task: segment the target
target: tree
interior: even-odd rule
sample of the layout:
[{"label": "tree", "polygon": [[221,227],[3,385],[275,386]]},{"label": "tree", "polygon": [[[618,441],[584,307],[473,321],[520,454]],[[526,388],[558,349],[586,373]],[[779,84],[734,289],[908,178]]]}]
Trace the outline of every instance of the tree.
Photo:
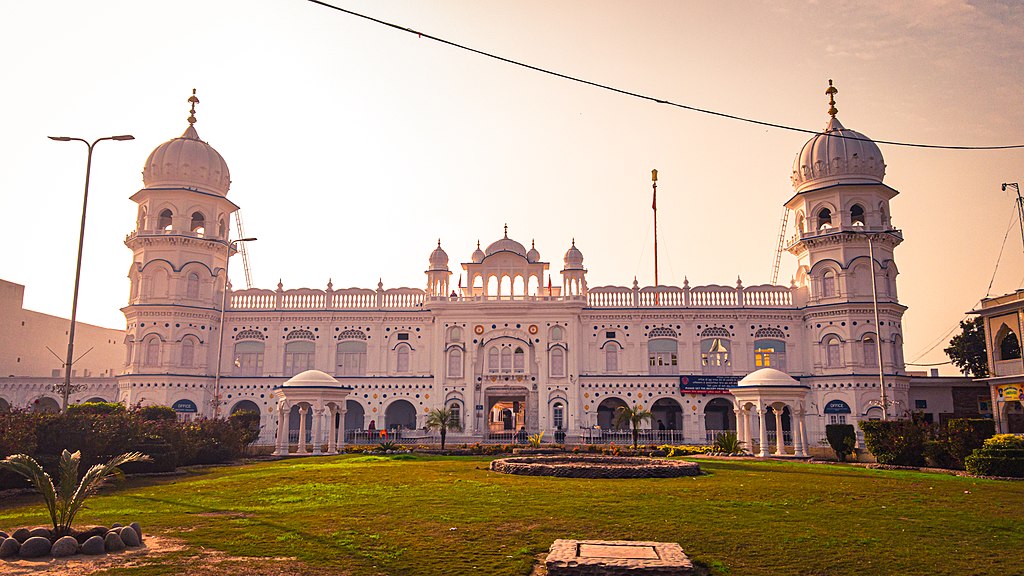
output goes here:
[{"label": "tree", "polygon": [[976,378],[983,378],[989,375],[985,342],[984,324],[982,318],[978,317],[972,320],[964,320],[960,322],[961,333],[953,337],[949,342],[950,346],[944,349],[945,354],[950,358],[953,364],[959,368],[964,375]]},{"label": "tree", "polygon": [[43,495],[53,526],[54,537],[59,538],[69,534],[75,515],[84,505],[86,499],[97,492],[110,476],[122,476],[119,466],[132,462],[150,460],[149,456],[136,452],[122,454],[111,459],[106,464],[96,464],[88,469],[79,483],[78,472],[81,455],[78,451],[71,453],[67,450],[63,450],[57,468],[59,483],[55,486],[52,480],[35,459],[23,454],[16,454],[0,461],[0,469],[5,469],[23,476]]},{"label": "tree", "polygon": [[633,449],[637,448],[639,432],[639,428],[644,421],[649,421],[652,417],[652,413],[641,405],[635,405],[631,407],[627,406],[619,406],[616,411],[615,423],[615,427],[630,426],[632,430]]},{"label": "tree", "polygon": [[458,416],[458,412],[450,408],[438,408],[430,411],[426,420],[426,427],[432,430],[439,430],[441,439],[441,449],[443,450],[445,446],[446,436],[448,430],[462,431],[462,426]]}]

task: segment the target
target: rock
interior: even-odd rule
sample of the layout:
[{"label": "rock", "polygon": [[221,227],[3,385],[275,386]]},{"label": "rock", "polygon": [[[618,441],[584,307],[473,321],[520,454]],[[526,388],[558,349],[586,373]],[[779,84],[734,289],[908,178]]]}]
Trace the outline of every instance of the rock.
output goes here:
[{"label": "rock", "polygon": [[140,544],[143,540],[143,536],[142,532],[141,527],[138,522],[131,522],[130,527],[135,531],[139,538]]},{"label": "rock", "polygon": [[60,538],[52,545],[50,553],[55,558],[71,556],[77,553],[79,545],[76,539],[71,536],[65,536]]},{"label": "rock", "polygon": [[8,558],[17,555],[20,549],[21,544],[14,538],[9,537],[0,542],[0,558]]},{"label": "rock", "polygon": [[108,531],[109,534],[111,532],[120,535],[124,527],[122,526],[116,525],[111,527]]},{"label": "rock", "polygon": [[92,526],[83,530],[76,532],[74,536],[79,543],[83,543],[94,536],[99,536],[101,540],[109,530],[105,527],[101,526]]},{"label": "rock", "polygon": [[127,547],[136,547],[140,546],[141,542],[135,530],[130,527],[124,527],[119,533],[122,540]]},{"label": "rock", "polygon": [[19,556],[23,558],[36,558],[44,556],[50,553],[51,547],[50,541],[46,538],[39,536],[33,536],[26,540],[21,546],[19,552]]},{"label": "rock", "polygon": [[107,552],[115,552],[124,550],[126,548],[125,544],[119,535],[112,531],[107,533],[104,539],[104,547]]},{"label": "rock", "polygon": [[9,536],[6,532],[2,531],[0,531],[0,541],[9,537]]},{"label": "rock", "polygon": [[30,530],[30,537],[41,537],[49,539],[53,536],[52,530],[48,528],[42,527],[35,527]]},{"label": "rock", "polygon": [[24,543],[27,539],[31,537],[30,531],[26,528],[20,528],[15,530],[11,537],[15,539],[20,543]]},{"label": "rock", "polygon": [[111,525],[111,529],[123,527],[123,524],[116,522]]},{"label": "rock", "polygon": [[103,537],[99,535],[94,535],[87,539],[81,546],[81,553],[88,555],[97,555],[105,553],[105,542]]}]

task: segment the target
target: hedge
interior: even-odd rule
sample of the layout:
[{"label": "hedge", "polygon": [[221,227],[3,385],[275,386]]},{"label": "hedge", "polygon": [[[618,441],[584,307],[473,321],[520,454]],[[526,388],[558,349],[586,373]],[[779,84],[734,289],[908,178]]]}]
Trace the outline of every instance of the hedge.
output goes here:
[{"label": "hedge", "polygon": [[995,435],[995,422],[991,419],[978,419],[956,418],[948,421],[945,432],[945,443],[949,454],[953,461],[953,467],[963,469],[966,457],[975,450],[982,447],[985,440]]},{"label": "hedge", "polygon": [[841,462],[845,461],[847,455],[852,454],[856,446],[856,436],[854,427],[850,424],[828,424],[826,427],[826,438],[830,446],[836,454],[837,459]]},{"label": "hedge", "polygon": [[862,421],[858,423],[865,434],[865,443],[868,449],[880,464],[912,466],[921,466],[925,465],[924,456],[924,444],[927,437],[925,424],[910,420],[892,420],[890,421]]},{"label": "hedge", "polygon": [[965,458],[965,469],[972,474],[984,476],[995,476],[1024,478],[1024,437],[1007,434],[1000,434],[986,440],[981,448],[977,449],[970,455]]}]

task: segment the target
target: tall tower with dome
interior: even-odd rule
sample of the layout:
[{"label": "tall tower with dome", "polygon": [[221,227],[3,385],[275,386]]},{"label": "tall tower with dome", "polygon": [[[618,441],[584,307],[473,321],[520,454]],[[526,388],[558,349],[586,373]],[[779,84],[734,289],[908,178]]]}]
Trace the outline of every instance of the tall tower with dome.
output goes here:
[{"label": "tall tower with dome", "polygon": [[[212,401],[212,374],[215,370],[225,265],[229,254],[230,216],[239,207],[226,198],[230,187],[230,172],[224,159],[212,146],[200,138],[196,129],[195,105],[200,102],[193,91],[187,129],[182,135],[157,146],[149,156],[142,172],[144,187],[130,198],[138,205],[137,227],[127,237],[125,243],[134,253],[129,273],[131,288],[128,305],[122,309],[127,321],[124,377],[120,379],[120,399],[130,404],[147,401],[146,395],[172,403],[179,397],[198,398],[201,403]],[[174,385],[167,379],[174,375]]]},{"label": "tall tower with dome", "polygon": [[[845,128],[838,118],[835,97],[838,92],[830,79],[826,94],[829,98],[829,120],[824,130],[807,141],[796,156],[791,176],[795,194],[786,204],[795,216],[796,234],[787,248],[797,259],[796,283],[806,299],[804,318],[806,339],[811,356],[807,360],[818,387],[833,387],[832,376],[843,376],[841,385],[861,388],[866,401],[880,396],[878,360],[881,356],[889,400],[888,413],[906,410],[907,381],[902,352],[902,317],[906,307],[898,302],[896,283],[898,273],[893,250],[903,241],[902,232],[893,228],[889,203],[899,192],[883,183],[886,166],[879,147],[864,134]],[[878,321],[876,326],[874,307],[877,297]]]}]

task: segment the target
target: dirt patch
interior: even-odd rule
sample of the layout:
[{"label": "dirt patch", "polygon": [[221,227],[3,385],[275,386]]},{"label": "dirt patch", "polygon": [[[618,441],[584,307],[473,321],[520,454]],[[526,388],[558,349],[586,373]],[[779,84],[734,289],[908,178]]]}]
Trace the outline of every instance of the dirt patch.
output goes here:
[{"label": "dirt patch", "polygon": [[122,552],[93,556],[78,554],[70,557],[56,558],[51,557],[31,560],[25,559],[10,559],[0,560],[0,574],[23,575],[83,576],[106,568],[133,566],[138,565],[142,559],[153,556],[164,555],[184,550],[183,543],[167,538],[147,535],[142,547],[128,549]]}]

